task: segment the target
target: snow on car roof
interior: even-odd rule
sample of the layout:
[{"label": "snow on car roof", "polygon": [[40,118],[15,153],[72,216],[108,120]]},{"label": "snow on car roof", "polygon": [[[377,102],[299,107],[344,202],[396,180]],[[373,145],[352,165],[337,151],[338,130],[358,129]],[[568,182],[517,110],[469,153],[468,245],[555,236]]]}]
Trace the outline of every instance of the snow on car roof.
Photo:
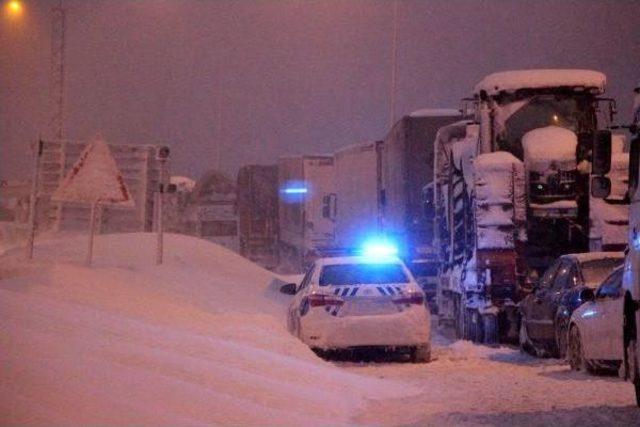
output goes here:
[{"label": "snow on car roof", "polygon": [[596,252],[580,253],[566,254],[562,257],[570,257],[575,259],[580,263],[605,259],[609,258],[620,259],[624,258],[624,252],[615,252]]},{"label": "snow on car roof", "polygon": [[539,69],[537,70],[526,70],[506,71],[494,73],[487,76],[478,83],[474,88],[474,93],[478,93],[482,90],[486,91],[491,96],[503,91],[512,92],[524,88],[535,89],[557,87],[575,87],[596,88],[600,93],[604,92],[604,88],[606,84],[606,77],[603,73],[591,70],[575,69]]},{"label": "snow on car roof", "polygon": [[415,110],[408,115],[411,117],[436,117],[457,116],[461,116],[461,111],[457,109],[447,108],[422,108],[424,109]]}]

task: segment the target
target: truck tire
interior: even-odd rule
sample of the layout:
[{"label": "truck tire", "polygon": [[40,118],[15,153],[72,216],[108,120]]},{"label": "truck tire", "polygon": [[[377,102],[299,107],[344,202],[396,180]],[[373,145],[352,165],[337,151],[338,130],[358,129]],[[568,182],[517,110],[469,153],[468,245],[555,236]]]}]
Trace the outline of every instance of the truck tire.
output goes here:
[{"label": "truck tire", "polygon": [[490,314],[486,314],[481,317],[482,321],[483,343],[487,345],[498,345],[498,320],[496,315]]}]

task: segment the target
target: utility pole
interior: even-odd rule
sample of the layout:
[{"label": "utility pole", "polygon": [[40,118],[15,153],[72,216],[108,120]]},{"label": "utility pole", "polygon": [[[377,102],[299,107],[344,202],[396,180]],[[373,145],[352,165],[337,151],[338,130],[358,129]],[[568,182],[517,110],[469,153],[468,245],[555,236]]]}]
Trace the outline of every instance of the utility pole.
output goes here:
[{"label": "utility pole", "polygon": [[390,118],[389,129],[391,129],[395,122],[396,99],[397,77],[397,56],[398,34],[398,0],[394,0],[393,28],[392,43],[392,63],[391,76],[390,99]]},{"label": "utility pole", "polygon": [[66,22],[66,10],[63,5],[63,0],[59,0],[57,5],[51,9],[51,58],[50,81],[50,98],[51,117],[50,130],[52,135],[59,140],[63,139],[64,135],[64,106],[65,84],[65,44]]}]

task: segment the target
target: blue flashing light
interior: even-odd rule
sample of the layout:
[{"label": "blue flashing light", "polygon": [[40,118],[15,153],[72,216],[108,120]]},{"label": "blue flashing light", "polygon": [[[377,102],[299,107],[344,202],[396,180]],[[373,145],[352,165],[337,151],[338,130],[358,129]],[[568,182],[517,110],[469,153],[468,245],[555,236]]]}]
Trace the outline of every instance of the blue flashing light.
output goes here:
[{"label": "blue flashing light", "polygon": [[306,194],[308,190],[306,189],[308,188],[300,187],[294,187],[290,188],[286,188],[282,191],[286,194]]},{"label": "blue flashing light", "polygon": [[398,254],[398,248],[390,242],[383,240],[373,240],[365,243],[362,248],[362,255],[369,257],[376,258],[393,257]]}]

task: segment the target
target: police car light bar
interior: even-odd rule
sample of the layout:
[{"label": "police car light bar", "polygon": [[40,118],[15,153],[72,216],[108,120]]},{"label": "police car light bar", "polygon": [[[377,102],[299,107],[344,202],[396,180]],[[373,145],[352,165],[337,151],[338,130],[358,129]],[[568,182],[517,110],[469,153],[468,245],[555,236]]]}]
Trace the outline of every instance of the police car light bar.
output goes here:
[{"label": "police car light bar", "polygon": [[394,245],[386,241],[378,241],[377,240],[368,242],[363,245],[362,252],[363,256],[376,257],[387,257],[396,256],[398,253],[398,248]]},{"label": "police car light bar", "polygon": [[303,188],[292,187],[294,188],[286,188],[282,191],[286,194],[306,194],[307,192],[307,188],[301,187]]}]

